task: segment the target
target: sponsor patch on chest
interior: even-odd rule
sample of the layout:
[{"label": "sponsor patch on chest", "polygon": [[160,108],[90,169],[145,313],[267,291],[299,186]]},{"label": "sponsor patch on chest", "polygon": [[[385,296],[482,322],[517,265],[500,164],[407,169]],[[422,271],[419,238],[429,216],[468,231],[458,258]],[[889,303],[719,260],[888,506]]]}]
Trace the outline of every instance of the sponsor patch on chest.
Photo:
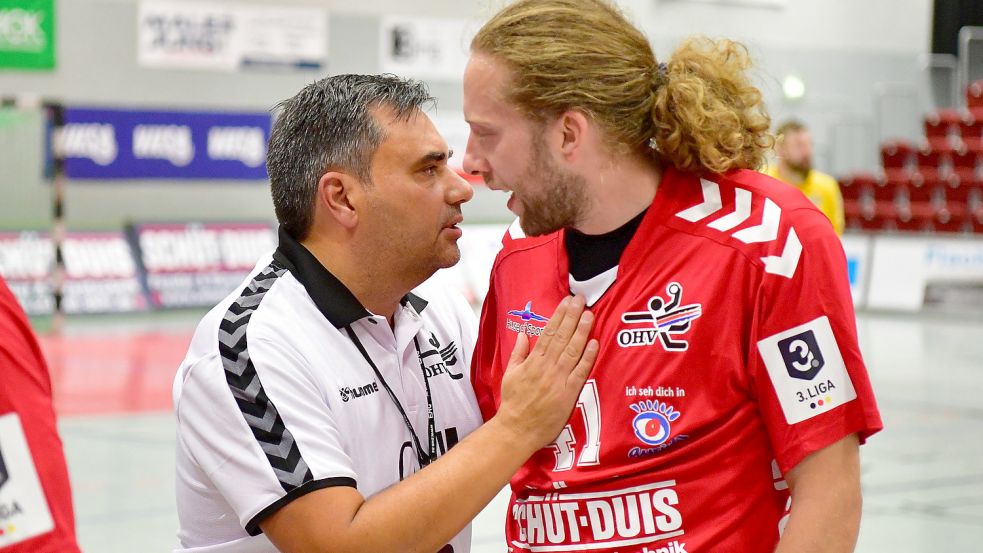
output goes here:
[{"label": "sponsor patch on chest", "polygon": [[823,316],[812,321],[766,338],[758,342],[758,350],[764,362],[788,424],[797,424],[855,399],[857,395],[827,317]]},{"label": "sponsor patch on chest", "polygon": [[628,454],[629,458],[638,458],[661,453],[676,443],[688,439],[688,434],[673,435],[672,424],[683,414],[667,401],[642,400],[629,406],[636,414],[632,421],[632,426],[635,435],[644,447],[631,447]]},{"label": "sponsor patch on chest", "polygon": [[648,299],[643,310],[622,313],[621,321],[630,326],[620,329],[616,336],[618,345],[624,348],[659,344],[667,351],[686,351],[690,343],[682,338],[690,329],[693,321],[702,315],[702,304],[682,304],[683,287],[679,283],[673,282],[666,287],[667,297],[665,298],[655,295]]},{"label": "sponsor patch on chest", "polygon": [[625,551],[643,551],[642,547],[646,545],[651,553],[666,551],[681,553],[685,552],[684,543],[668,540],[685,535],[683,517],[680,508],[681,499],[677,493],[675,480],[670,480],[624,489],[618,489],[592,493],[553,493],[513,500],[507,524],[507,536],[512,550],[533,552],[610,551],[615,548]]},{"label": "sponsor patch on chest", "polygon": [[506,319],[505,326],[506,330],[518,333],[524,333],[530,336],[540,336],[549,320],[549,318],[533,311],[532,301],[528,301],[523,310],[515,309],[507,311],[507,316],[512,318]]}]

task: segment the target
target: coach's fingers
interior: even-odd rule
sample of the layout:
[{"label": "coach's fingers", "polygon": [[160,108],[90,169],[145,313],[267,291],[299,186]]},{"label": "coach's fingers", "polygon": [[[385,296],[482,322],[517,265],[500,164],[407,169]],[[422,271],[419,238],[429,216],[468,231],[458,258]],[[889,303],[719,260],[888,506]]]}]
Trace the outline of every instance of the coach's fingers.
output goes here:
[{"label": "coach's fingers", "polygon": [[593,368],[599,352],[599,342],[595,339],[591,339],[587,344],[579,361],[570,374],[567,381],[568,386],[574,388],[579,391],[584,385]]},{"label": "coach's fingers", "polygon": [[578,295],[571,298],[567,304],[565,315],[563,319],[558,326],[556,332],[546,350],[546,355],[549,360],[554,361],[561,361],[561,356],[576,333],[582,315],[585,309],[585,301],[582,296]]},{"label": "coach's fingers", "polygon": [[588,342],[590,332],[592,328],[594,320],[594,315],[589,311],[584,311],[580,317],[574,332],[563,351],[560,362],[571,369],[575,367],[584,354],[585,346]]},{"label": "coach's fingers", "polygon": [[508,363],[508,367],[512,367],[521,363],[528,357],[529,351],[529,338],[525,332],[519,332],[517,336],[516,342],[509,359]]},{"label": "coach's fingers", "polygon": [[532,350],[532,354],[538,356],[544,355],[549,345],[553,340],[558,328],[566,315],[568,308],[570,297],[565,297],[558,305],[544,328]]}]

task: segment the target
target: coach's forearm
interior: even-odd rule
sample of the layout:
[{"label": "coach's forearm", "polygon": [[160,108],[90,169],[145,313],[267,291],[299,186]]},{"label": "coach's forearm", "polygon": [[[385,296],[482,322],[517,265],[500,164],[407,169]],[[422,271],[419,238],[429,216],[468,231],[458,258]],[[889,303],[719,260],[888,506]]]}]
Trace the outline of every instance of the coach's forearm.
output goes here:
[{"label": "coach's forearm", "polygon": [[371,498],[362,505],[352,523],[352,531],[360,540],[373,544],[359,550],[369,552],[390,551],[433,552],[439,550],[476,516],[497,494],[526,460],[538,449],[493,418],[431,465],[402,482]]},{"label": "coach's forearm", "polygon": [[502,382],[501,402],[497,415],[426,468],[366,500],[355,488],[333,487],[315,491],[291,501],[259,525],[271,540],[283,553],[367,552],[394,551],[420,553],[433,553],[445,545],[495,496],[527,458],[555,437],[568,419],[596,358],[599,346],[596,340],[587,340],[594,317],[585,311],[583,297],[562,300],[531,352],[527,335],[519,334]]},{"label": "coach's forearm", "polygon": [[366,500],[355,489],[346,487],[318,490],[294,500],[261,524],[262,529],[276,546],[285,553],[366,553],[391,552],[434,553],[444,546],[490,502],[537,447],[494,417],[429,466]]}]

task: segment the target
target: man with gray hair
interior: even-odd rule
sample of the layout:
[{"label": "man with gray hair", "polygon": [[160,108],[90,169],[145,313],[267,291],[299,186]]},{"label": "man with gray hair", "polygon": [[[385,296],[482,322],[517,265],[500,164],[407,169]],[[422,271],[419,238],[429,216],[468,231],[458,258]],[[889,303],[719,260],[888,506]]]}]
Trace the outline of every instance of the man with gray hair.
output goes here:
[{"label": "man with gray hair", "polygon": [[571,412],[596,355],[597,343],[587,338],[593,320],[580,297],[561,302],[532,351],[527,340],[518,342],[504,380],[500,413],[479,428],[481,418],[467,374],[475,338],[473,312],[462,298],[424,280],[459,261],[460,206],[472,197],[470,186],[446,165],[452,153],[422,109],[433,101],[422,84],[389,76],[340,75],[316,81],[285,102],[273,128],[267,162],[276,214],[280,224],[278,249],[260,261],[245,282],[203,318],[174,383],[174,402],[177,419],[177,488],[180,552],[409,551],[459,553],[470,551],[469,521],[489,502],[528,457],[556,437]]}]

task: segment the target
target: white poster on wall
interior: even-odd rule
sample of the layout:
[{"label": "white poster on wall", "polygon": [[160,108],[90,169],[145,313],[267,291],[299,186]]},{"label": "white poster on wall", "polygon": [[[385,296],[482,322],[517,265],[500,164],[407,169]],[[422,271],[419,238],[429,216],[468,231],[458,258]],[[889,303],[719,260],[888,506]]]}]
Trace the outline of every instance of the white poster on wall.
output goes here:
[{"label": "white poster on wall", "polygon": [[983,286],[983,240],[933,240],[928,243],[925,253],[926,277],[931,282],[960,282]]},{"label": "white poster on wall", "polygon": [[138,62],[143,67],[232,71],[250,67],[271,67],[320,68],[327,60],[328,15],[325,10],[316,8],[245,6],[232,4],[146,1],[140,4],[137,24]]},{"label": "white poster on wall", "polygon": [[904,236],[878,236],[874,238],[871,262],[867,307],[874,309],[909,312],[919,311],[923,307],[926,285],[926,272],[925,261],[926,241],[919,238]]},{"label": "white poster on wall", "polygon": [[932,284],[958,284],[976,286],[983,286],[983,239],[959,239],[899,236],[877,236],[873,242],[871,268],[867,306],[876,309],[913,312],[924,308],[927,287]]},{"label": "white poster on wall", "polygon": [[478,23],[463,18],[435,18],[392,16],[384,16],[381,21],[380,44],[380,68],[381,72],[422,79],[461,81],[467,61],[469,44],[478,27]]},{"label": "white poster on wall", "polygon": [[848,234],[841,237],[846,258],[849,282],[855,308],[861,308],[865,305],[870,261],[871,237],[864,235],[854,235]]},{"label": "white poster on wall", "polygon": [[239,40],[241,44],[240,61],[242,66],[269,66],[319,69],[326,63],[328,51],[328,14],[324,9],[304,8],[263,7],[257,6],[248,8],[239,8]]},{"label": "white poster on wall", "polygon": [[701,3],[705,3],[722,4],[747,7],[758,7],[783,8],[787,6],[789,0],[674,0],[678,2]]}]

